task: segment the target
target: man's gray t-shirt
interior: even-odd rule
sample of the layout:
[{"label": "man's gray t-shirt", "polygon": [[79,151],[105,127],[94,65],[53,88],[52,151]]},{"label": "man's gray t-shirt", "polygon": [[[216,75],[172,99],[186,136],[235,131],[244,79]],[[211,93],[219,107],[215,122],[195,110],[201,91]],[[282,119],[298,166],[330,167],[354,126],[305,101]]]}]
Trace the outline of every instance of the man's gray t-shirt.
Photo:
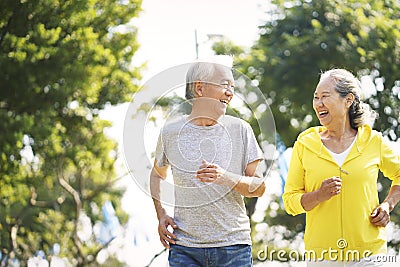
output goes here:
[{"label": "man's gray t-shirt", "polygon": [[208,162],[217,164],[227,171],[244,176],[246,166],[253,161],[263,159],[263,154],[259,147],[251,127],[247,122],[231,116],[225,115],[218,120],[218,124],[211,126],[198,126],[189,122],[187,115],[166,124],[161,131],[156,150],[155,158],[159,167],[170,165],[173,174],[175,197],[174,219],[178,227],[174,232],[177,237],[176,244],[191,247],[216,247],[240,244],[251,244],[250,233],[250,226],[242,195],[227,186],[201,182],[195,177],[203,158]]}]

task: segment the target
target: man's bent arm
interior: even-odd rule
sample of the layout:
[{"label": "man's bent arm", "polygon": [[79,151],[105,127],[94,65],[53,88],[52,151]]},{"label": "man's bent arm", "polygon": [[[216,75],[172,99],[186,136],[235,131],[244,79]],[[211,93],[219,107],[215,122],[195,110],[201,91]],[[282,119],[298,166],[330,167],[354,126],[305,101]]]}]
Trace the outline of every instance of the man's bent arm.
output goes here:
[{"label": "man's bent arm", "polygon": [[241,175],[229,172],[225,170],[216,164],[207,162],[203,159],[202,164],[197,172],[196,176],[201,182],[210,183],[214,182],[218,184],[228,186],[237,192],[246,197],[258,197],[262,196],[265,191],[265,184],[262,178],[262,174],[258,167],[260,159],[247,164],[244,175]]},{"label": "man's bent arm", "polygon": [[233,189],[242,195],[246,197],[261,197],[264,193],[266,188],[264,180],[262,178],[262,173],[258,170],[260,160],[257,160],[250,163],[246,166],[245,172],[245,176],[236,175],[232,173],[228,173],[236,184],[234,185]]}]

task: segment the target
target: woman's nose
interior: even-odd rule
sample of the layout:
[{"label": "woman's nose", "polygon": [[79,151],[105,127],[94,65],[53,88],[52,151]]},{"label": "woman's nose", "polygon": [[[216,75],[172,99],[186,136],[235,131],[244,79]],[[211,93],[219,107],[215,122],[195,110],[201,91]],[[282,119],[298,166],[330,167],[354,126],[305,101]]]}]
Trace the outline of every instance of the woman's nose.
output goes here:
[{"label": "woman's nose", "polygon": [[314,102],[315,106],[323,106],[323,102],[322,99],[314,99]]}]

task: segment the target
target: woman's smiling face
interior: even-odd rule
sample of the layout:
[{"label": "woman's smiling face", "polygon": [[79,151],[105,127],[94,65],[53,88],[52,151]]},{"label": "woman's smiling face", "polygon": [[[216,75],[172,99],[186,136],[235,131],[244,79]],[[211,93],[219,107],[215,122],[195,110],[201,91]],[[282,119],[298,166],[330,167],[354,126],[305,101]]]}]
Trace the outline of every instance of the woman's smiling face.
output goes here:
[{"label": "woman's smiling face", "polygon": [[346,104],[346,98],[341,97],[335,89],[335,84],[331,78],[325,78],[319,82],[314,93],[313,102],[313,107],[319,120],[322,126],[326,126],[334,122],[345,120],[348,115],[348,108]]}]

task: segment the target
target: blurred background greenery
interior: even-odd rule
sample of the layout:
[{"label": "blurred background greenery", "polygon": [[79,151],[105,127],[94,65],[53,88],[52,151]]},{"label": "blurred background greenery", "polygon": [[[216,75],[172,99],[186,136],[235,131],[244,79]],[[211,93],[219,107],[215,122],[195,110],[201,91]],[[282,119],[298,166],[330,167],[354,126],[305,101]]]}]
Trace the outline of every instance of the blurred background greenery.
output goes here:
[{"label": "blurred background greenery", "polygon": [[[137,28],[128,22],[141,14],[141,0],[98,0],[76,1],[38,0],[2,0],[0,4],[0,230],[1,266],[12,266],[11,259],[18,259],[22,267],[40,249],[50,254],[56,243],[60,244],[59,256],[68,258],[73,266],[98,266],[97,255],[109,243],[100,241],[94,234],[84,239],[80,233],[81,218],[88,218],[91,223],[106,219],[101,210],[106,201],[111,202],[121,224],[127,223],[128,216],[121,208],[120,200],[125,190],[115,185],[118,180],[114,164],[117,158],[116,143],[105,136],[104,130],[111,122],[99,119],[99,112],[107,106],[130,101],[141,81],[141,67],[132,67],[132,58],[140,45],[137,40]],[[264,94],[273,113],[277,129],[284,146],[291,147],[299,133],[308,127],[319,124],[311,105],[312,95],[321,71],[336,67],[346,68],[358,76],[369,89],[365,99],[380,115],[373,127],[395,142],[400,136],[399,115],[400,97],[400,2],[396,0],[371,1],[367,0],[299,0],[293,1],[267,0],[269,8],[265,11],[264,25],[260,26],[258,39],[251,48],[239,46],[225,37],[212,44],[216,54],[234,54],[235,68],[254,81]],[[304,216],[290,217],[283,209],[279,193],[273,197],[266,210],[263,219],[252,222],[255,259],[256,253],[265,246],[290,249],[301,242],[304,226]],[[397,252],[400,248],[400,211],[396,207],[391,216],[393,230],[389,236],[389,246]],[[380,174],[379,183],[381,200],[386,195],[391,182]],[[125,266],[113,257],[109,257],[103,266]],[[248,214],[252,217],[257,200],[247,200]],[[248,120],[254,127],[260,143],[264,141],[257,128],[255,117]],[[162,105],[180,105],[180,101],[166,99]]]},{"label": "blurred background greenery", "polygon": [[99,118],[99,111],[107,105],[112,105],[131,100],[132,95],[138,88],[136,81],[140,79],[139,69],[131,68],[130,61],[138,47],[136,36],[137,29],[127,26],[125,32],[118,29],[140,13],[141,0],[123,1],[106,0],[102,1],[68,1],[46,0],[18,1],[8,0],[0,2],[0,127],[1,134],[0,143],[0,244],[2,255],[2,262],[13,257],[20,259],[22,265],[39,250],[51,251],[55,243],[60,243],[60,255],[67,257],[77,266],[88,266],[95,264],[96,256],[104,245],[89,239],[83,242],[79,235],[78,225],[81,217],[86,215],[94,222],[103,216],[100,210],[105,201],[111,201],[121,222],[127,222],[127,215],[120,209],[120,199],[124,191],[113,186],[118,179],[115,175],[114,167],[116,143],[108,139],[102,130],[111,124]]}]

